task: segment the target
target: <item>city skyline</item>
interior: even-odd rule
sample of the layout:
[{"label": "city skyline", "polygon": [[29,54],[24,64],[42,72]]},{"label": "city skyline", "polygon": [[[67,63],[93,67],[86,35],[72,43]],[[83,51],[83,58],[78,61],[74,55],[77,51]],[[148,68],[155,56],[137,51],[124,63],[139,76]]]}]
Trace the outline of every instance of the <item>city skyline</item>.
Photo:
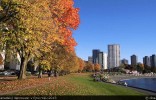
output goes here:
[{"label": "city skyline", "polygon": [[156,42],[155,38],[156,36],[156,28],[155,30],[156,22],[156,15],[155,10],[156,12],[156,5],[155,7],[156,1],[154,0],[99,0],[95,1],[85,0],[75,0],[75,7],[81,8],[80,9],[80,16],[81,22],[79,27],[78,30],[74,31],[74,37],[76,40],[78,44],[76,48],[77,57],[78,56],[85,60],[92,54],[92,49],[99,49],[103,51],[108,53],[107,50],[107,45],[110,44],[120,44],[121,48],[121,59],[126,58],[129,62],[130,60],[130,56],[134,54],[138,56],[138,62],[143,62],[142,58],[145,56],[149,56],[153,54],[156,54],[156,46],[152,45]]},{"label": "city skyline", "polygon": [[[149,57],[153,55],[156,55],[156,54],[152,53],[154,54],[148,55],[142,55],[142,59],[140,56],[140,62],[138,59],[139,58],[137,54],[132,54],[128,57],[130,58],[121,58],[120,56],[120,60],[126,59],[127,61],[128,59],[128,64],[131,64],[131,56],[136,55],[137,56],[137,63],[144,63],[143,60],[144,62],[144,58],[145,56]],[[108,50],[106,50],[104,51],[98,48],[95,48],[91,50],[99,50],[99,53],[101,51],[107,54],[108,54]],[[93,53],[93,51],[91,54],[87,56],[87,59],[83,59],[87,61],[88,61],[88,57],[91,57]],[[110,45],[109,43],[107,46]],[[107,49],[108,49],[108,48],[107,47]],[[120,52],[120,54],[121,54],[121,53]]]},{"label": "city skyline", "polygon": [[104,68],[105,69],[109,68],[118,67],[122,64],[127,64],[133,66],[133,67],[139,64],[144,64],[144,66],[148,66],[155,67],[156,65],[156,55],[154,54],[153,54],[149,56],[145,56],[142,58],[142,62],[139,62],[138,60],[138,56],[133,54],[133,55],[130,56],[131,60],[130,58],[130,64],[129,61],[127,59],[123,58],[121,60],[120,55],[120,45],[118,44],[109,44],[108,47],[108,53],[104,52],[99,49],[93,49],[92,52],[92,56],[88,56],[88,60],[85,60],[91,63],[96,64],[96,63],[100,64],[102,69]]}]

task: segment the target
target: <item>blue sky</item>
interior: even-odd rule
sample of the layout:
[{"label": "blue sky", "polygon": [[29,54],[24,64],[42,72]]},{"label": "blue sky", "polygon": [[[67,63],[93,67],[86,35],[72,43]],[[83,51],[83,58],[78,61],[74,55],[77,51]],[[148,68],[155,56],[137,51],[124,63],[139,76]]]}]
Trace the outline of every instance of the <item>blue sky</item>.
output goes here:
[{"label": "blue sky", "polygon": [[129,64],[130,62],[130,56],[135,53],[138,57],[139,62],[142,62],[142,58],[145,56],[151,56],[152,54],[156,54],[156,4],[156,0],[73,0],[75,1],[75,5],[73,6],[80,8],[80,13],[79,11],[81,21],[79,27],[76,31],[72,32],[74,33],[74,37],[78,44],[76,48],[77,57],[78,56],[82,58],[82,59],[87,60],[89,55],[90,57],[92,54],[92,49],[99,49],[102,51],[107,52],[107,45],[110,44],[120,44],[121,58],[121,59],[125,58],[129,60]]}]

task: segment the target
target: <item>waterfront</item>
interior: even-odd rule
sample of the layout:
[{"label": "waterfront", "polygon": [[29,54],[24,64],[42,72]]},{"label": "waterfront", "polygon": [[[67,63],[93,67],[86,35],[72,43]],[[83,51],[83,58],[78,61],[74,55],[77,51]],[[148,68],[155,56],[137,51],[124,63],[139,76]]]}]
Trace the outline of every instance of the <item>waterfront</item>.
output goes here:
[{"label": "waterfront", "polygon": [[[117,74],[119,75],[116,74],[114,75],[109,75],[109,78],[114,80],[116,82],[124,80],[129,80],[138,79],[142,79],[146,78],[147,79],[155,78],[156,80],[156,74],[151,74],[153,75],[149,74],[142,74],[138,75],[132,74],[119,74],[121,75]],[[141,92],[144,92],[150,95],[156,95],[156,92],[154,91],[148,90],[150,89],[144,89],[141,87],[134,86],[130,86],[129,82],[128,85],[127,89],[128,88],[131,88]],[[156,84],[155,82],[152,84]],[[139,83],[142,84],[144,83]],[[144,82],[146,82],[145,80]]]},{"label": "waterfront", "polygon": [[135,74],[120,74],[116,75],[118,74],[113,75],[109,74],[109,77],[115,81],[117,82],[121,80],[130,79],[143,78],[156,78],[156,74],[151,74],[153,75],[149,74],[141,74],[137,75]]},{"label": "waterfront", "polygon": [[155,86],[156,82],[156,78],[137,78],[135,79],[129,79],[123,80],[121,81],[125,81],[128,85],[129,86],[143,89],[149,90],[155,92],[156,92],[156,84]]}]

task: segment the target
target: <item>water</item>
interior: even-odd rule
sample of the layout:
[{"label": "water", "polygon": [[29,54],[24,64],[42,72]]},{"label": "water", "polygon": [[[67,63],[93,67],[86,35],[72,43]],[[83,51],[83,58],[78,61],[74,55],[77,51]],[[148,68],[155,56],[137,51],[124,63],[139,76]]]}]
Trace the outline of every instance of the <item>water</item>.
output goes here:
[{"label": "water", "polygon": [[130,86],[140,88],[150,90],[156,92],[156,78],[137,78],[139,79],[135,79],[123,80],[124,81],[129,85],[127,86]]}]

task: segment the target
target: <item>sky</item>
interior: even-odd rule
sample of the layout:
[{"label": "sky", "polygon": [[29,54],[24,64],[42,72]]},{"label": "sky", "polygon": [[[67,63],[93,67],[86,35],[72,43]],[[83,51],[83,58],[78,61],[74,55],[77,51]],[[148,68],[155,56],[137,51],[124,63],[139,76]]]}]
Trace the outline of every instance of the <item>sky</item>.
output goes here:
[{"label": "sky", "polygon": [[152,54],[156,54],[156,0],[74,0],[75,3],[73,7],[80,8],[79,16],[80,14],[80,24],[78,28],[78,29],[73,32],[73,36],[77,42],[78,44],[75,49],[76,51],[77,56],[85,60],[88,60],[88,56],[92,56],[92,50],[95,49],[99,49],[104,52],[108,53],[107,46],[108,48],[108,44],[120,44],[120,53],[121,59],[125,58],[128,59],[128,60],[130,64],[130,56],[134,54],[138,56],[138,61],[143,63],[142,58],[145,56],[151,56]]}]

